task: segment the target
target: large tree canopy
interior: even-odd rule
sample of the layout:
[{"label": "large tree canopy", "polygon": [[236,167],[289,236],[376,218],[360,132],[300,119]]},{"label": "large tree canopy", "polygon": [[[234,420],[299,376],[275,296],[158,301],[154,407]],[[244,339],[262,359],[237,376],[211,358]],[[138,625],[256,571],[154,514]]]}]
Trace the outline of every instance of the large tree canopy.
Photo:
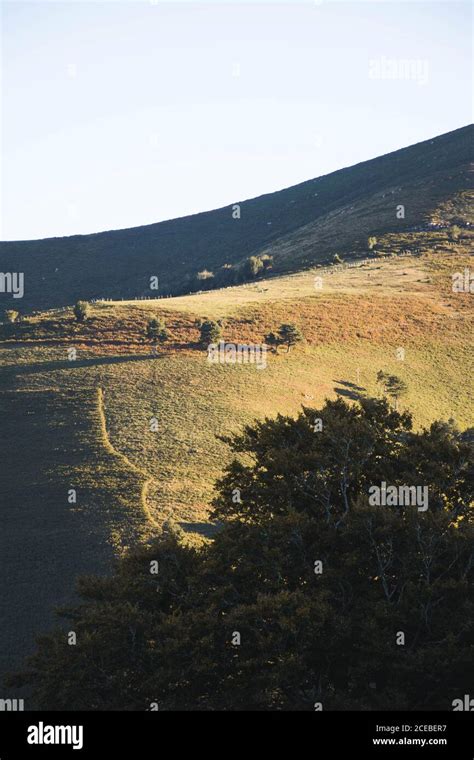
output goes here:
[{"label": "large tree canopy", "polygon": [[[449,424],[435,422],[428,431],[412,432],[410,415],[394,412],[385,401],[370,400],[353,407],[341,401],[327,402],[321,410],[304,409],[296,420],[282,417],[254,424],[230,442],[236,456],[219,483],[214,515],[224,522],[212,542],[200,549],[190,547],[180,531],[172,528],[150,546],[139,548],[120,562],[112,578],[84,578],[79,585],[83,603],[66,613],[67,627],[42,638],[26,670],[15,682],[32,684],[37,705],[52,709],[204,710],[425,709],[451,710],[451,702],[469,692],[467,678],[474,654],[472,577],[474,562],[472,516],[472,445]],[[382,481],[397,485],[429,486],[429,508],[423,512],[412,506],[370,506],[367,489]],[[69,646],[66,631],[75,631],[78,644]]]},{"label": "large tree canopy", "polygon": [[228,440],[235,452],[246,455],[247,462],[236,457],[219,483],[214,516],[220,518],[236,517],[256,522],[274,515],[287,514],[292,511],[303,512],[317,519],[340,519],[359,496],[366,497],[370,486],[385,482],[395,485],[428,486],[430,509],[436,511],[446,508],[458,516],[466,513],[473,497],[472,470],[472,448],[450,424],[439,422],[433,423],[430,429],[418,433],[412,432],[412,420],[409,412],[399,413],[391,408],[386,400],[363,399],[358,406],[350,406],[342,400],[328,401],[321,411],[305,409],[296,420],[279,415],[276,419],[267,419],[245,429],[244,434]]}]

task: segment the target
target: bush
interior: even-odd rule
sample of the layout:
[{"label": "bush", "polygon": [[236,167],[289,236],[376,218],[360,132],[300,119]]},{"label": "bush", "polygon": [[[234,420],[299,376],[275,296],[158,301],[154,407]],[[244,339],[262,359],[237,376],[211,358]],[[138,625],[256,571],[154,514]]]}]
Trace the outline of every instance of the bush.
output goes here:
[{"label": "bush", "polygon": [[206,320],[201,324],[200,329],[200,341],[201,345],[207,348],[210,344],[218,342],[221,337],[222,332],[219,323],[211,320]]},{"label": "bush", "polygon": [[457,225],[452,225],[449,231],[449,236],[450,240],[454,242],[458,241],[461,235],[461,228]]},{"label": "bush", "polygon": [[158,342],[162,343],[168,340],[169,336],[164,320],[156,318],[150,318],[147,323],[146,330],[146,336],[150,341],[154,342]]},{"label": "bush", "polygon": [[272,256],[268,254],[263,254],[260,258],[261,261],[265,270],[268,270],[272,268],[273,264],[273,256]]},{"label": "bush", "polygon": [[251,278],[255,277],[263,270],[264,264],[261,258],[255,256],[251,256],[244,262],[243,269],[243,273],[245,277]]},{"label": "bush", "polygon": [[82,301],[77,301],[73,309],[75,317],[77,322],[81,323],[85,321],[88,317],[90,312],[90,307],[88,302]]},{"label": "bush", "polygon": [[5,310],[4,315],[5,322],[12,324],[18,321],[20,316],[19,312],[15,310]]},{"label": "bush", "polygon": [[276,353],[279,345],[280,345],[280,338],[273,332],[268,333],[264,338],[264,342],[269,345],[272,349],[274,353]]},{"label": "bush", "polygon": [[197,273],[197,280],[202,281],[203,281],[214,278],[214,273],[211,271],[205,269],[200,272]]}]

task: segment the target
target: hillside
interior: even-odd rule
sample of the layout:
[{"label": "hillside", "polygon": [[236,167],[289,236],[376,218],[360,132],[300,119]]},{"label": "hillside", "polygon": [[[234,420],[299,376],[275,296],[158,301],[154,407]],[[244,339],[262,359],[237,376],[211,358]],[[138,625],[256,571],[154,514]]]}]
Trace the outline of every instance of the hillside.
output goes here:
[{"label": "hillside", "polygon": [[[452,274],[474,268],[468,165],[472,130],[468,128],[241,205],[241,220],[233,219],[229,208],[142,228],[66,239],[2,244],[1,270],[25,272],[25,298],[20,302],[2,293],[1,307],[35,312],[18,322],[0,325],[0,403],[2,415],[0,545],[5,583],[0,586],[0,607],[6,611],[0,633],[0,674],[15,667],[32,647],[35,635],[51,626],[54,606],[72,601],[78,575],[108,571],[114,558],[139,541],[154,538],[168,519],[181,524],[191,545],[210,540],[217,527],[208,520],[215,485],[231,455],[223,438],[259,417],[298,413],[302,406],[318,408],[325,398],[379,396],[378,370],[398,375],[409,387],[400,407],[411,409],[417,430],[437,419],[454,419],[461,430],[473,426],[472,292],[452,292]],[[290,321],[301,330],[305,341],[289,351],[268,352],[266,366],[210,364],[199,340],[199,324],[206,319],[222,319],[224,339],[229,342],[262,344],[265,335]],[[272,266],[252,281],[230,286],[210,278],[211,289],[189,294],[196,271],[204,268],[217,272],[223,263],[238,264],[250,254],[273,256]],[[144,331],[151,315],[165,320],[170,338],[154,356]],[[163,290],[177,293],[163,300],[135,300],[146,290],[146,278],[157,273]],[[77,323],[71,306],[77,298],[96,299],[85,323]],[[394,214],[397,203],[404,203],[407,217],[400,221]],[[376,251],[367,253],[367,235],[377,236]],[[346,260],[339,266],[332,263],[336,251]],[[76,491],[76,502],[68,500],[71,489]]]},{"label": "hillside", "polygon": [[[236,268],[249,256],[267,254],[273,257],[272,275],[278,275],[330,261],[336,253],[350,259],[366,255],[368,235],[409,233],[419,228],[428,229],[431,222],[441,225],[474,223],[469,193],[469,163],[472,158],[473,127],[465,127],[433,139],[280,191],[242,202],[236,199],[240,206],[240,219],[233,218],[231,206],[191,216],[137,228],[35,241],[7,242],[0,244],[0,272],[25,272],[25,294],[21,302],[8,295],[0,295],[1,308],[20,308],[22,313],[68,305],[79,299],[147,297],[157,295],[149,287],[150,276],[159,277],[159,295],[184,294],[204,287],[196,278],[198,271],[207,270],[216,275],[203,283],[208,287],[223,284],[226,277],[231,282]],[[397,218],[396,209],[401,203],[405,209],[405,218]],[[409,236],[404,244],[411,246]]]},{"label": "hillside", "polygon": [[[0,386],[2,413],[2,492],[6,495],[0,518],[2,553],[8,568],[8,583],[2,584],[1,606],[9,612],[2,630],[0,672],[14,667],[31,647],[35,633],[51,625],[53,606],[70,601],[78,574],[105,571],[122,548],[155,535],[162,522],[171,518],[185,528],[194,543],[213,533],[207,517],[214,485],[230,455],[221,438],[260,416],[298,412],[302,405],[315,408],[326,398],[377,395],[376,373],[381,368],[405,379],[409,391],[402,405],[413,410],[415,426],[428,425],[434,418],[454,418],[462,429],[472,426],[472,294],[451,292],[451,274],[472,265],[472,232],[465,231],[459,242],[449,245],[445,231],[415,233],[417,247],[437,248],[439,252],[388,257],[350,266],[319,268],[251,284],[156,302],[142,301],[96,303],[87,322],[78,325],[70,308],[52,310],[2,328]],[[231,342],[261,342],[264,334],[285,321],[294,321],[304,333],[305,343],[288,353],[269,354],[267,366],[261,372],[253,365],[211,365],[199,344],[198,320],[206,317],[225,319],[224,337]],[[143,330],[151,314],[165,319],[171,338],[153,358]],[[70,488],[77,489],[77,504],[67,502]],[[406,350],[403,362],[396,357],[399,346]],[[158,429],[151,433],[149,423],[155,416]],[[322,277],[322,289],[315,289],[315,276]],[[78,352],[74,362],[67,355],[72,347]]]}]

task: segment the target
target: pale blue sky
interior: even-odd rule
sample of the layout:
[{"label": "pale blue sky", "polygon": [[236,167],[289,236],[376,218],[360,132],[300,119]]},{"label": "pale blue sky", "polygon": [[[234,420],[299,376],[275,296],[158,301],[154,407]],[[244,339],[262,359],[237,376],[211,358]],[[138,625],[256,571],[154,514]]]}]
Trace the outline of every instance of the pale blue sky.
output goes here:
[{"label": "pale blue sky", "polygon": [[[471,7],[469,2],[341,2],[213,2],[99,1],[2,1],[2,164],[1,239],[29,239],[131,227],[222,206],[303,181],[460,127],[472,121]],[[408,75],[399,61],[412,61]],[[393,69],[399,78],[386,78]]]}]

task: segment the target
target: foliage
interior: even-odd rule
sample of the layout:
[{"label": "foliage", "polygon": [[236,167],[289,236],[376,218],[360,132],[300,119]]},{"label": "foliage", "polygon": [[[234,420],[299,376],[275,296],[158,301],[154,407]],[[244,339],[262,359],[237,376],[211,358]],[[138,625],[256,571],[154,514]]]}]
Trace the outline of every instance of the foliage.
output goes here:
[{"label": "foliage", "polygon": [[273,332],[271,332],[266,335],[265,334],[264,340],[265,344],[269,345],[276,354],[277,350],[277,349],[280,344],[280,339],[278,335]]},{"label": "foliage", "polygon": [[18,311],[14,310],[5,310],[4,314],[4,318],[7,323],[12,324],[16,322],[19,318],[20,315]]},{"label": "foliage", "polygon": [[[281,415],[245,428],[244,433],[231,440],[233,450],[252,459],[251,465],[235,458],[229,465],[223,478],[218,481],[218,495],[214,503],[214,518],[223,519],[237,518],[257,522],[270,516],[303,511],[314,517],[323,516],[327,519],[341,519],[349,510],[349,506],[368,493],[369,486],[384,481],[397,484],[421,485],[430,484],[430,510],[440,511],[449,503],[457,515],[466,515],[473,493],[469,478],[472,449],[450,424],[433,423],[428,431],[412,432],[412,416],[407,412],[400,413],[389,406],[386,400],[362,399],[359,406],[350,406],[339,399],[328,402],[318,411],[306,409],[295,420]],[[313,418],[322,419],[322,430],[314,433]],[[237,487],[242,499],[235,502],[231,496]]]},{"label": "foliage", "polygon": [[73,309],[76,320],[80,323],[84,322],[88,317],[90,312],[90,308],[89,304],[85,301],[77,301]]},{"label": "foliage", "polygon": [[214,274],[213,272],[206,269],[203,270],[197,273],[197,280],[202,281],[208,280],[214,278]]},{"label": "foliage", "polygon": [[304,338],[300,330],[293,324],[282,324],[276,333],[272,331],[265,335],[264,342],[270,346],[276,354],[279,345],[287,345],[287,352],[289,352],[291,347],[304,340]]},{"label": "foliage", "polygon": [[273,262],[273,256],[268,254],[263,254],[263,255],[259,257],[262,263],[265,270],[268,270],[272,268]]},{"label": "foliage", "polygon": [[377,374],[377,383],[381,384],[387,396],[388,396],[394,400],[397,405],[398,400],[408,392],[408,386],[402,379],[395,375],[391,375],[381,370]]},{"label": "foliage", "polygon": [[[86,577],[80,583],[81,604],[65,612],[69,628],[77,633],[77,646],[70,646],[62,629],[41,638],[25,672],[12,677],[11,684],[33,686],[35,704],[44,709],[145,710],[157,703],[160,710],[313,710],[317,701],[327,709],[451,709],[451,701],[466,693],[466,676],[472,660],[473,612],[472,486],[467,477],[473,451],[452,426],[439,422],[420,434],[411,433],[411,415],[393,412],[384,400],[366,400],[359,409],[341,401],[329,402],[320,410],[304,409],[297,419],[279,417],[256,424],[231,442],[235,453],[252,457],[255,464],[242,466],[238,478],[243,500],[237,515],[228,490],[235,485],[235,464],[218,486],[217,512],[227,521],[212,543],[199,550],[188,546],[172,527],[158,540],[124,558],[111,578]],[[422,515],[415,508],[370,507],[366,487],[381,478],[391,482],[417,482],[417,477],[430,483],[430,510]],[[323,420],[323,430],[315,434],[311,422],[316,414]],[[149,570],[158,562],[158,576]],[[401,632],[406,641],[396,644]]]},{"label": "foliage", "polygon": [[205,320],[200,327],[200,342],[202,346],[207,347],[210,345],[208,344],[216,343],[221,337],[222,332],[220,324],[216,321],[209,320]]},{"label": "foliage", "polygon": [[449,233],[450,239],[455,242],[458,241],[461,236],[461,232],[462,232],[461,228],[457,225],[452,225],[450,228]]},{"label": "foliage", "polygon": [[167,341],[169,338],[169,334],[166,328],[166,325],[164,320],[157,318],[150,318],[147,323],[146,330],[146,337],[150,340],[154,342],[158,342],[162,343]]},{"label": "foliage", "polygon": [[301,332],[297,326],[293,324],[282,324],[278,331],[279,340],[282,344],[287,345],[287,351],[289,352],[291,348],[299,342],[303,341],[303,336]]},{"label": "foliage", "polygon": [[245,276],[250,278],[255,277],[262,271],[264,266],[262,259],[256,256],[251,256],[245,260],[242,271]]}]

